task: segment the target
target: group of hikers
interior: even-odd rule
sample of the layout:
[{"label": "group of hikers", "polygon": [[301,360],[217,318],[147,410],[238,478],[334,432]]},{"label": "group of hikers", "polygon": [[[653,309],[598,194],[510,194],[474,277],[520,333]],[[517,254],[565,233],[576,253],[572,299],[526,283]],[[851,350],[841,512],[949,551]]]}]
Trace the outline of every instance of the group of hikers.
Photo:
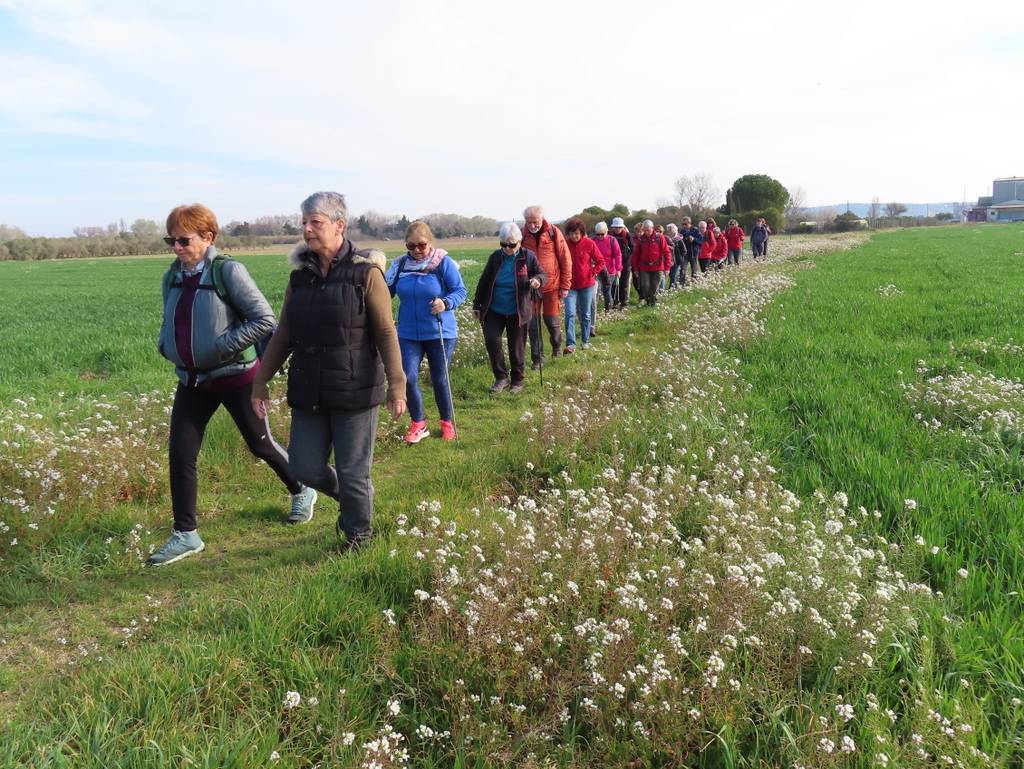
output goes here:
[{"label": "group of hikers", "polygon": [[[457,263],[435,241],[430,227],[421,220],[408,225],[404,254],[387,265],[383,251],[357,248],[347,236],[348,210],[342,194],[317,191],[301,203],[303,241],[289,253],[290,272],[279,320],[243,264],[217,253],[218,222],[212,210],[200,204],[176,207],[168,216],[166,242],[176,257],[163,276],[163,318],[158,339],[158,352],[175,365],[178,382],[170,418],[169,469],[173,524],[170,539],[150,555],[149,564],[161,567],[204,550],[197,519],[197,460],[206,426],[220,405],[227,409],[252,453],[271,467],[291,494],[289,523],[310,522],[318,496],[324,494],[340,505],[336,528],[344,550],[359,549],[372,538],[373,487],[370,475],[379,408],[384,403],[394,420],[409,412],[405,442],[414,445],[430,435],[418,378],[425,357],[439,414],[440,439],[457,439],[448,373],[458,334],[455,310],[469,295]],[[746,234],[734,219],[721,231],[712,220],[657,226],[647,219],[630,232],[621,218],[597,223],[590,237],[581,218],[570,218],[561,229],[548,221],[539,205],[524,210],[524,231],[513,221],[501,225],[498,249],[490,254],[471,299],[474,317],[480,322],[494,380],[489,391],[517,393],[524,388],[526,340],[534,370],[543,367],[546,329],[552,358],[591,347],[599,287],[606,313],[628,306],[632,286],[643,303],[654,305],[659,291],[680,287],[708,270],[739,262]],[[271,380],[286,364],[291,426],[287,451],[274,440],[268,420]],[[750,235],[754,258],[766,255],[770,228],[760,219]],[[392,297],[398,297],[397,322],[392,314]]]}]

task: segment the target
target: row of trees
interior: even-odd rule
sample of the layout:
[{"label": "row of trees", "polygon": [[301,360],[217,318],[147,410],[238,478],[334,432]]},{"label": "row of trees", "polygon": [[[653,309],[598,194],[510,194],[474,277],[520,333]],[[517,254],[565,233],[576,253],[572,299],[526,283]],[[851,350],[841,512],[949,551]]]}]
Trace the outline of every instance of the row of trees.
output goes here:
[{"label": "row of trees", "polygon": [[[156,254],[169,251],[163,241],[164,227],[153,220],[140,218],[128,225],[123,220],[103,226],[83,226],[73,228],[74,237],[29,237],[21,228],[0,224],[0,260],[35,260]],[[301,237],[301,216],[294,214],[265,216],[249,221],[231,221],[224,225],[218,237],[218,245],[224,249],[259,248],[291,243]],[[438,237],[496,236],[499,225],[497,220],[489,217],[434,213],[424,217]],[[393,216],[367,211],[352,223],[353,238],[403,239],[410,220],[405,215]]]}]

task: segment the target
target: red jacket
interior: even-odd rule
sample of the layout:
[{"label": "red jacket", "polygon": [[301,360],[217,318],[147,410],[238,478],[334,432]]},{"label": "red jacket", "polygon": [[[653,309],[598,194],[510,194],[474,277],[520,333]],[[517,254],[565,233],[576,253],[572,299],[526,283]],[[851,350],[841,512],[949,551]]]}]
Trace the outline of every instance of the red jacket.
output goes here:
[{"label": "red jacket", "polygon": [[566,239],[559,229],[545,220],[542,223],[540,231],[535,235],[524,227],[522,245],[535,253],[541,268],[547,276],[547,281],[541,290],[545,293],[561,290],[569,290],[571,281],[570,253],[566,245]]},{"label": "red jacket", "polygon": [[700,259],[713,259],[715,250],[717,246],[717,240],[712,230],[708,228],[705,233],[698,257]]},{"label": "red jacket", "polygon": [[728,245],[726,237],[720,234],[721,235],[714,236],[716,241],[711,258],[716,261],[722,261],[727,259],[728,253]]},{"label": "red jacket", "polygon": [[741,249],[745,238],[745,234],[741,226],[737,226],[735,227],[727,227],[724,234],[730,250],[734,250]]},{"label": "red jacket", "polygon": [[631,260],[633,271],[658,272],[670,270],[672,265],[672,254],[665,236],[655,232],[652,236],[641,235],[636,239]]},{"label": "red jacket", "polygon": [[596,244],[591,238],[584,236],[578,243],[567,237],[566,242],[571,256],[572,264],[571,271],[572,275],[571,288],[575,290],[587,288],[595,284],[597,275],[605,268],[605,260]]}]

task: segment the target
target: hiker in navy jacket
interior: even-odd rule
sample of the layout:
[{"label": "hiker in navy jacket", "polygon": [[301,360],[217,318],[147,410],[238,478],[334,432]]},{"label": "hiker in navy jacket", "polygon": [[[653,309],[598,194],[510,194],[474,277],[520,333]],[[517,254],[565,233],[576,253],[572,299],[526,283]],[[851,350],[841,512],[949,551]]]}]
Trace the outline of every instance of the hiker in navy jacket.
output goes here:
[{"label": "hiker in navy jacket", "polygon": [[467,293],[458,266],[445,250],[435,247],[433,233],[425,222],[417,221],[409,225],[406,234],[407,253],[393,261],[385,276],[391,295],[399,297],[397,331],[406,381],[407,406],[412,420],[404,441],[413,445],[428,436],[423,400],[418,384],[419,372],[424,356],[427,360],[436,403],[440,414],[440,431],[442,440],[455,440],[455,434],[448,371],[457,340],[457,328],[454,309],[465,300]]},{"label": "hiker in navy jacket", "polygon": [[681,285],[686,285],[686,268],[689,264],[692,279],[696,278],[699,266],[698,257],[704,237],[699,228],[691,224],[691,218],[687,216],[681,220],[680,234],[683,242],[680,246],[680,254],[683,258],[679,276]]}]

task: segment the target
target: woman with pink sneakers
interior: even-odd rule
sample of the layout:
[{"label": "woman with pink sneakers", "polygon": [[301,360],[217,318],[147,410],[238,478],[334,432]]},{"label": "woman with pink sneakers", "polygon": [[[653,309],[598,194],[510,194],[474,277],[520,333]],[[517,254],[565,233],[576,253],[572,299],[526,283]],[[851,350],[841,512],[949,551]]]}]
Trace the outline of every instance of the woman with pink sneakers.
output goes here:
[{"label": "woman with pink sneakers", "polygon": [[448,371],[457,340],[457,328],[454,309],[466,299],[467,292],[458,267],[445,250],[435,247],[432,231],[425,222],[417,221],[409,225],[406,235],[407,253],[393,261],[385,276],[391,295],[399,297],[397,330],[406,380],[406,392],[411,424],[403,439],[411,445],[430,435],[426,422],[423,399],[418,386],[419,370],[426,356],[436,403],[440,413],[440,437],[444,440],[454,440],[456,436]]}]

